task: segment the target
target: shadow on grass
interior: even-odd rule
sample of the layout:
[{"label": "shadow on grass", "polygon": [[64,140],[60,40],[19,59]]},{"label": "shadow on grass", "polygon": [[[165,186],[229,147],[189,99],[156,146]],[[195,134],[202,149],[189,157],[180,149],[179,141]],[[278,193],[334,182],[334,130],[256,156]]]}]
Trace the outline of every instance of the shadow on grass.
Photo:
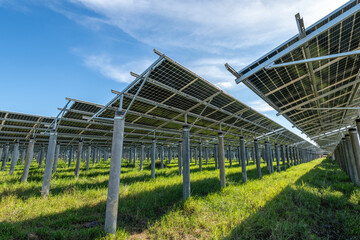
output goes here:
[{"label": "shadow on grass", "polygon": [[353,185],[344,173],[327,158],[297,180],[294,185],[288,186],[258,211],[246,219],[231,232],[225,239],[360,239],[360,208],[358,203],[354,203],[350,201],[351,194],[360,189]]},{"label": "shadow on grass", "polygon": [[[104,216],[106,205],[105,201],[96,205],[83,207],[78,209],[70,209],[62,213],[43,216],[29,220],[12,223],[6,222],[0,222],[0,238],[27,239],[31,236],[35,239],[92,239],[96,237],[103,236]],[[119,204],[118,221],[118,228],[123,229],[132,234],[142,232],[152,224],[173,209],[181,208],[183,206],[182,193],[182,184],[176,184],[169,186],[164,186],[134,194],[128,193],[123,198],[120,194]],[[215,177],[191,182],[192,196],[203,196],[213,192],[220,191],[219,179]],[[89,228],[85,227],[91,222],[95,222],[94,226]]]}]

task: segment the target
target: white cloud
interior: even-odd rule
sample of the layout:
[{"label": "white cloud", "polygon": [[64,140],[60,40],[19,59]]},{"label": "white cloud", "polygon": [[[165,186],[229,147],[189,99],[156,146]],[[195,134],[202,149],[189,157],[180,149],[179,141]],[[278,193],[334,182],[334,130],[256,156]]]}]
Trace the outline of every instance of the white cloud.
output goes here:
[{"label": "white cloud", "polygon": [[[223,58],[202,58],[195,61],[188,63],[188,67],[194,72],[205,79],[211,82],[217,86],[223,89],[230,89],[236,87],[235,78],[232,74],[228,72],[224,66],[224,62],[230,62],[234,63],[238,66],[245,66],[249,61],[245,58],[231,58],[227,59]],[[240,86],[242,85],[237,85]]]},{"label": "white cloud", "polygon": [[[249,106],[260,112],[266,112],[275,111],[272,107],[262,100],[254,100],[256,101],[252,101],[248,103]],[[266,114],[265,116],[267,116]]]},{"label": "white cloud", "polygon": [[[138,70],[142,72],[150,65],[150,61],[146,60],[142,60],[137,62],[131,62],[124,64],[118,64],[114,63],[112,57],[105,55],[92,55],[88,56],[83,56],[84,60],[84,64],[88,67],[94,69],[100,73],[104,76],[119,82],[127,83],[131,83],[134,79],[130,74],[130,70],[134,71]],[[135,66],[136,70],[131,68]]]},{"label": "white cloud", "polygon": [[220,1],[216,0],[202,1],[180,0],[171,1],[155,0],[70,0],[74,3],[80,5],[97,13],[104,17],[108,23],[118,27],[138,40],[154,46],[167,47],[171,46],[204,50],[211,52],[218,52],[224,49],[232,50],[237,49],[245,49],[252,46],[259,46],[271,42],[281,42],[291,35],[297,33],[297,29],[294,16],[297,12],[301,12],[307,27],[347,1],[339,0],[335,1],[323,0],[314,1],[310,0],[301,0],[297,1],[287,0],[268,1],[264,0],[228,0]]}]

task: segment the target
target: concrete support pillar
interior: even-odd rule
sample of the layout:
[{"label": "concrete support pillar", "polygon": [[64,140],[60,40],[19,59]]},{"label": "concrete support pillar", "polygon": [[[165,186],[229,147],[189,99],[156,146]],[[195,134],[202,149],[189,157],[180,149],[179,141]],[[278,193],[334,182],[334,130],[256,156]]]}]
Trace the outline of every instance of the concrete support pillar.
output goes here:
[{"label": "concrete support pillar", "polygon": [[276,142],[275,144],[275,153],[277,168],[277,172],[280,172],[280,156],[278,146]]},{"label": "concrete support pillar", "polygon": [[228,159],[230,164],[230,168],[232,168],[232,156],[231,145],[228,145]]},{"label": "concrete support pillar", "polygon": [[358,119],[356,119],[356,125],[358,133],[359,138],[360,136],[360,118]]},{"label": "concrete support pillar", "polygon": [[260,180],[262,176],[260,162],[261,164],[261,160],[259,155],[259,151],[258,140],[256,139],[254,139],[254,153],[256,161],[257,175],[257,176]]},{"label": "concrete support pillar", "polygon": [[92,165],[94,166],[95,165],[96,153],[96,149],[95,146],[92,152]]},{"label": "concrete support pillar", "polygon": [[273,173],[274,172],[273,163],[274,159],[274,155],[272,151],[271,144],[272,143],[268,142],[268,153],[269,159],[270,173]]},{"label": "concrete support pillar", "polygon": [[355,128],[351,128],[349,129],[349,133],[351,140],[352,148],[354,153],[355,163],[359,179],[360,182],[360,146],[359,137],[357,132]]},{"label": "concrete support pillar", "polygon": [[13,175],[15,168],[16,164],[17,164],[19,157],[19,141],[17,141],[14,146],[11,162],[11,164],[9,174],[12,175]]},{"label": "concrete support pillar", "polygon": [[348,161],[347,163],[344,147],[344,143],[345,139],[344,138],[344,142],[342,138],[339,144],[339,150],[341,158],[341,162],[342,162],[344,167],[344,171],[350,176],[349,174],[348,167]]},{"label": "concrete support pillar", "polygon": [[182,147],[183,156],[182,154],[183,164],[183,199],[185,200],[190,197],[190,130],[188,125],[183,126],[183,140]]},{"label": "concrete support pillar", "polygon": [[202,145],[203,144],[199,143],[199,170],[201,173],[202,169]]},{"label": "concrete support pillar", "polygon": [[120,111],[115,112],[114,122],[112,143],[112,147],[109,178],[108,190],[105,219],[105,233],[115,234],[116,232],[118,209],[119,188],[120,180],[121,166],[123,146],[124,132],[125,119],[124,118],[124,112]]},{"label": "concrete support pillar", "polygon": [[155,169],[156,153],[156,142],[155,137],[152,141],[152,147],[151,162],[151,177],[154,178],[155,178]]},{"label": "concrete support pillar", "polygon": [[58,162],[60,150],[60,145],[61,144],[57,143],[55,151],[55,154],[53,168],[53,172],[55,173],[57,169]]},{"label": "concrete support pillar", "polygon": [[168,163],[170,164],[172,160],[172,149],[173,148],[169,147],[169,158]]},{"label": "concrete support pillar", "polygon": [[165,168],[164,167],[164,145],[161,145],[160,150],[160,155],[161,165],[161,169]]},{"label": "concrete support pillar", "polygon": [[218,159],[218,146],[219,145],[215,144],[214,149],[214,157],[215,165],[215,169],[218,169],[219,168]]},{"label": "concrete support pillar", "polygon": [[[19,164],[23,165],[24,163],[24,161],[26,153],[26,149],[24,147],[21,151],[21,163]],[[1,153],[0,156],[1,158]]]},{"label": "concrete support pillar", "polygon": [[43,161],[45,157],[45,147],[46,146],[42,145],[40,153],[39,164],[38,168],[41,168],[42,166]]},{"label": "concrete support pillar", "polygon": [[46,159],[45,163],[45,167],[43,181],[42,189],[41,193],[43,197],[48,197],[50,189],[50,184],[52,171],[56,145],[57,135],[56,131],[53,128],[50,132],[49,142],[48,147]]},{"label": "concrete support pillar", "polygon": [[89,145],[87,150],[86,159],[86,171],[89,170],[90,159],[91,153],[91,145]]},{"label": "concrete support pillar", "polygon": [[356,162],[354,154],[354,152],[351,141],[350,136],[351,135],[347,134],[345,136],[347,148],[348,148],[349,158],[349,165],[353,175],[353,183],[358,186],[359,186],[360,182],[359,181],[359,175],[357,171]]},{"label": "concrete support pillar", "polygon": [[209,148],[205,147],[205,155],[206,161],[206,165],[208,165],[208,161],[209,155],[208,149]]},{"label": "concrete support pillar", "polygon": [[267,170],[268,174],[271,174],[271,168],[270,159],[270,155],[269,142],[265,141],[264,145],[265,149],[264,154],[264,159],[267,165]]},{"label": "concrete support pillar", "polygon": [[148,152],[147,157],[147,163],[151,162],[150,161],[150,147],[147,148],[147,154]]},{"label": "concrete support pillar", "polygon": [[182,146],[182,143],[183,142],[179,141],[178,152],[178,161],[179,175],[183,174],[182,173],[182,155],[183,157],[182,148],[183,150]]},{"label": "concrete support pillar", "polygon": [[246,162],[246,154],[245,145],[245,141],[242,135],[240,138],[240,148],[239,157],[241,161],[242,171],[242,178],[244,183],[248,182],[247,181],[247,177]]},{"label": "concrete support pillar", "polygon": [[301,162],[300,161],[300,151],[298,147],[296,147],[296,152],[297,162],[298,166]]},{"label": "concrete support pillar", "polygon": [[219,132],[218,138],[219,146],[219,159],[220,177],[220,185],[222,188],[225,187],[226,183],[225,172],[225,158],[224,141],[224,136],[222,132]]},{"label": "concrete support pillar", "polygon": [[143,163],[145,159],[145,146],[142,142],[141,147],[141,151],[140,156],[141,154],[140,159],[140,170],[143,170]]},{"label": "concrete support pillar", "polygon": [[75,175],[77,179],[79,177],[80,167],[81,157],[83,142],[82,140],[79,140],[77,155],[77,160],[76,162]]},{"label": "concrete support pillar", "polygon": [[26,182],[28,177],[30,166],[33,159],[34,152],[33,152],[35,141],[33,137],[31,137],[29,141],[29,142],[26,153],[25,163],[23,173],[21,178],[21,182]]},{"label": "concrete support pillar", "polygon": [[354,173],[352,169],[350,161],[349,150],[347,145],[346,138],[342,138],[343,151],[345,159],[345,162],[347,166],[347,170],[348,174],[349,175],[351,180],[354,182]]},{"label": "concrete support pillar", "polygon": [[280,148],[281,152],[281,156],[283,163],[283,167],[285,171],[287,167],[286,166],[286,152],[287,154],[286,149],[287,146],[281,145]]},{"label": "concrete support pillar", "polygon": [[195,166],[196,165],[198,164],[197,159],[197,149],[195,146],[194,151]]},{"label": "concrete support pillar", "polygon": [[71,167],[71,163],[73,158],[73,146],[71,146],[70,151],[70,153],[68,163],[68,167]]},{"label": "concrete support pillar", "polygon": [[134,146],[134,162],[133,160],[134,168],[136,166],[136,162],[138,157],[137,151],[137,147],[135,146]]}]

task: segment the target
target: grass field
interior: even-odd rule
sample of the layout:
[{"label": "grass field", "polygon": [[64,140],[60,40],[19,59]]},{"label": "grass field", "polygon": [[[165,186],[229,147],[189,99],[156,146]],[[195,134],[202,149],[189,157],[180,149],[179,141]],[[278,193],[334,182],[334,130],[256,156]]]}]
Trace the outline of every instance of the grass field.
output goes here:
[{"label": "grass field", "polygon": [[[354,186],[346,175],[329,159],[319,159],[308,163],[292,167],[286,171],[267,175],[265,164],[262,169],[264,175],[261,180],[256,179],[256,165],[248,165],[248,183],[242,184],[241,167],[237,164],[230,169],[228,164],[226,170],[227,187],[220,190],[219,174],[212,163],[203,167],[203,171],[199,172],[196,165],[191,167],[191,198],[184,202],[182,198],[182,177],[178,175],[178,169],[175,163],[168,165],[165,170],[156,169],[156,179],[150,179],[150,169],[146,162],[143,172],[123,162],[121,177],[117,239],[142,239],[146,238],[157,239],[360,239],[360,188]],[[17,166],[14,176],[9,176],[8,172],[0,172],[0,239],[105,239],[103,229],[109,167],[110,161],[100,163],[86,172],[83,164],[79,179],[74,178],[74,167],[68,168],[63,162],[59,163],[58,172],[53,175],[50,198],[45,200],[40,195],[43,169],[38,170],[35,160],[27,183],[19,183],[23,166]]]}]

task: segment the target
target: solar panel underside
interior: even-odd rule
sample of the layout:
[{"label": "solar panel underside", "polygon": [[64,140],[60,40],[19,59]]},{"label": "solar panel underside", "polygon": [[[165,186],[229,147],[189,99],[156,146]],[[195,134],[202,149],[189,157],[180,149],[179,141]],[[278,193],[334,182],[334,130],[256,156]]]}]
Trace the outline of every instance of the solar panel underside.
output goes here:
[{"label": "solar panel underside", "polygon": [[[257,89],[267,100],[278,108],[280,113],[284,114],[300,129],[310,137],[314,137],[353,124],[353,120],[358,115],[357,111],[341,109],[336,110],[332,108],[347,107],[358,107],[360,103],[360,95],[357,90],[359,86],[360,55],[351,55],[316,61],[306,64],[305,63],[268,69],[263,68],[248,77],[245,81]],[[306,59],[305,49],[309,50],[311,58],[360,50],[360,11],[356,12],[343,20],[338,22],[319,34],[315,37],[276,60],[274,64],[281,64]],[[247,68],[240,72],[244,74],[285,50],[302,39],[297,35]],[[360,1],[352,1],[306,30],[307,36],[325,24],[358,5]],[[308,110],[302,110],[298,108],[305,108]],[[318,143],[324,146],[324,142]],[[317,108],[312,110],[307,108]]]}]

